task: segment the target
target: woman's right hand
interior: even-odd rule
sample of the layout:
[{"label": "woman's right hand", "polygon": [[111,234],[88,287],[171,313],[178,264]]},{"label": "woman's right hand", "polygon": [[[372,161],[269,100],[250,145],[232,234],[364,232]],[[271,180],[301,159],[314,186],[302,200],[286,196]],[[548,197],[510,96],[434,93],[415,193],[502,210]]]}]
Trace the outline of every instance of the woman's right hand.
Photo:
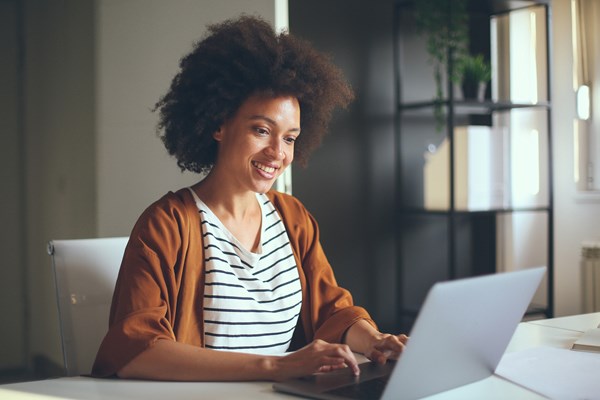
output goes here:
[{"label": "woman's right hand", "polygon": [[342,368],[347,367],[356,375],[360,374],[357,361],[349,346],[344,344],[332,344],[318,339],[299,350],[290,354],[278,358],[275,362],[275,369],[274,379],[279,381],[294,377],[304,376],[319,372],[327,372]]}]

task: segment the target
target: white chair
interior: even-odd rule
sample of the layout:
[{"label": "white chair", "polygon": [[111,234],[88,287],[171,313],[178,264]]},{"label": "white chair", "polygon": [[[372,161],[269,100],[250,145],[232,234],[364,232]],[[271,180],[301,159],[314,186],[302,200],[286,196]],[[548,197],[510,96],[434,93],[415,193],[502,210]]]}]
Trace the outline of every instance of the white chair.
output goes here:
[{"label": "white chair", "polygon": [[72,376],[90,373],[99,346],[107,330],[110,305],[118,273],[128,237],[68,240],[57,240],[48,242],[48,253],[51,257],[55,281],[64,365],[67,376]]}]

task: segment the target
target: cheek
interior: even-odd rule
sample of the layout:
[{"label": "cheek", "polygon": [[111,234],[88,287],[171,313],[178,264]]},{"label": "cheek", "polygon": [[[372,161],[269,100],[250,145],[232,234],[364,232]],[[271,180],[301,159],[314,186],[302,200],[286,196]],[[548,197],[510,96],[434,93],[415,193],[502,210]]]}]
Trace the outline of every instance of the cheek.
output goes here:
[{"label": "cheek", "polygon": [[294,156],[294,150],[292,149],[287,151],[286,152],[285,161],[286,165],[288,165],[293,162]]}]

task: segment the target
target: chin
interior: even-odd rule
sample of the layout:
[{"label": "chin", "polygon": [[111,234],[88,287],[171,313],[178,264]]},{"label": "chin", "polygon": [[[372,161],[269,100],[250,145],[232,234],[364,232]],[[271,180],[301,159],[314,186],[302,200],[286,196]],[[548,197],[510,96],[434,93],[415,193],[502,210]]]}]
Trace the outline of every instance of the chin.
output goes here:
[{"label": "chin", "polygon": [[262,185],[261,187],[257,187],[256,192],[256,193],[263,194],[267,193],[268,191],[272,189],[273,185],[273,183],[272,183],[268,185]]}]

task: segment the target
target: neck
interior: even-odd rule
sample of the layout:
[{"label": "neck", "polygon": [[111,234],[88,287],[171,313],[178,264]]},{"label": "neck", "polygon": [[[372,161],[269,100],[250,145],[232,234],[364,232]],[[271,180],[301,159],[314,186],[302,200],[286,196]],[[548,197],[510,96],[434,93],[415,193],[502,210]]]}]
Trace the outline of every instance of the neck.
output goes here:
[{"label": "neck", "polygon": [[227,180],[220,180],[211,172],[204,179],[196,184],[192,187],[201,200],[220,218],[231,218],[235,220],[242,221],[255,214],[257,210],[257,202],[255,193],[247,190],[241,190],[236,185],[226,184]]}]

